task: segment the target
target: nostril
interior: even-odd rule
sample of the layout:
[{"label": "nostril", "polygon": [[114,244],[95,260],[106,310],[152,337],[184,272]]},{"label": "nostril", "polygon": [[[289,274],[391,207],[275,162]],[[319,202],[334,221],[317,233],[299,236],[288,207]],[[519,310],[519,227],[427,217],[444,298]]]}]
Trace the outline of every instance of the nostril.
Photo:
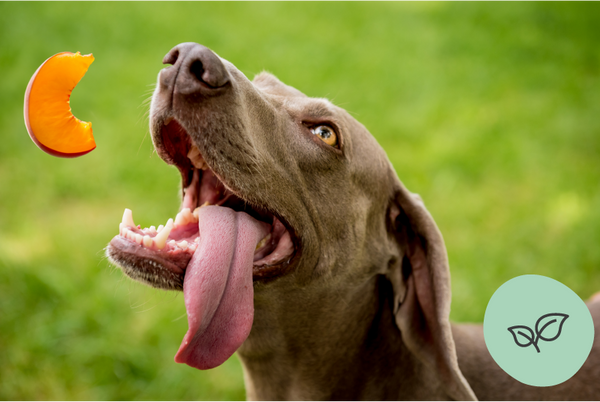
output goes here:
[{"label": "nostril", "polygon": [[202,77],[205,71],[202,63],[200,60],[196,60],[191,64],[190,69],[190,73],[194,76],[200,81],[204,81]]},{"label": "nostril", "polygon": [[179,50],[176,48],[170,51],[163,59],[162,63],[165,64],[169,64],[174,65],[176,62],[179,56]]},{"label": "nostril", "polygon": [[222,64],[218,60],[212,60],[204,54],[202,57],[195,60],[190,64],[189,71],[192,77],[205,84],[209,87],[215,89],[224,86],[229,80]]},{"label": "nostril", "polygon": [[173,48],[163,59],[163,64],[172,64],[174,67],[167,67],[161,71],[161,79],[167,87],[175,85],[178,93],[184,95],[209,93],[212,94],[221,93],[219,90],[227,86],[230,82],[230,77],[225,65],[219,57],[209,49],[201,45],[189,42],[180,44]]}]

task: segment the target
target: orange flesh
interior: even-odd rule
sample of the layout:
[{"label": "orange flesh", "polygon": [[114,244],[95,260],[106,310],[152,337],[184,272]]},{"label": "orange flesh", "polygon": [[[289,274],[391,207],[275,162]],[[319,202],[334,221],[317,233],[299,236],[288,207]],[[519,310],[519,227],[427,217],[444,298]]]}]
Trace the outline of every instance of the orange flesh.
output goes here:
[{"label": "orange flesh", "polygon": [[86,153],[93,150],[96,146],[92,133],[91,123],[79,120],[72,114],[69,99],[72,91],[88,69],[94,58],[91,54],[82,56],[79,52],[75,53],[65,52],[49,58],[38,70],[32,79],[32,83],[26,101],[28,121],[31,135],[42,145],[53,151],[64,154],[77,154]]}]

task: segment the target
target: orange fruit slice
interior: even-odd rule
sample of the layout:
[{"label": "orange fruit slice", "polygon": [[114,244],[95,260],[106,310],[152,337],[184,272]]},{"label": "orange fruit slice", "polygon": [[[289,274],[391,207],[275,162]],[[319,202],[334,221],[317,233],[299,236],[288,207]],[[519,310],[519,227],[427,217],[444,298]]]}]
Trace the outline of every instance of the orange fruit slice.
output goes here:
[{"label": "orange fruit slice", "polygon": [[52,155],[60,157],[75,157],[84,155],[93,150],[96,146],[92,133],[92,127],[91,123],[79,120],[72,114],[70,106],[70,98],[72,91],[85,74],[94,59],[93,54],[83,55],[79,53],[62,52],[50,57],[39,67],[30,80],[25,94],[24,111],[25,122],[29,135],[39,148]]}]

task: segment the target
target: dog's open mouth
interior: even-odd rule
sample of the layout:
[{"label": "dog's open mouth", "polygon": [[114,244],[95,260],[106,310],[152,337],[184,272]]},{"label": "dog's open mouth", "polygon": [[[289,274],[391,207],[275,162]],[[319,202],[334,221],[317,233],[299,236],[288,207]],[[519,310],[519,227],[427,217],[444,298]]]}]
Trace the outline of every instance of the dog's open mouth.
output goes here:
[{"label": "dog's open mouth", "polygon": [[172,118],[167,118],[161,126],[161,142],[159,151],[168,162],[177,166],[182,176],[183,198],[180,212],[163,225],[143,229],[134,223],[131,210],[126,209],[119,227],[119,234],[112,239],[107,250],[108,257],[123,269],[126,274],[149,285],[165,289],[183,290],[188,316],[189,328],[175,360],[202,369],[215,367],[227,359],[248,336],[253,321],[253,279],[278,276],[288,267],[296,252],[294,232],[276,214],[267,208],[252,206],[228,187],[211,168],[180,123]]},{"label": "dog's open mouth", "polygon": [[136,265],[128,269],[136,269],[136,273],[126,272],[138,279],[160,288],[181,290],[186,269],[200,243],[199,218],[201,209],[208,206],[217,206],[230,209],[237,212],[244,212],[263,224],[266,234],[257,244],[253,257],[253,274],[255,278],[276,276],[283,266],[288,264],[295,250],[290,231],[273,213],[264,208],[252,206],[228,189],[205,162],[198,148],[192,144],[190,137],[175,119],[168,118],[163,126],[162,135],[165,151],[182,174],[183,198],[181,209],[174,219],[169,219],[166,224],[143,229],[134,223],[131,209],[125,209],[119,228],[119,235],[114,238],[110,245],[118,252],[128,254],[127,259]]}]

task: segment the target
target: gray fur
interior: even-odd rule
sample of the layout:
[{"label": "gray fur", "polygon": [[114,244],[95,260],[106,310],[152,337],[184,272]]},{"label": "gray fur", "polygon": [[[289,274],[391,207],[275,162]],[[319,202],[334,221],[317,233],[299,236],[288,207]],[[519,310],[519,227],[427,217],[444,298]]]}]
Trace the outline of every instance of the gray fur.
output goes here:
[{"label": "gray fur", "polygon": [[[481,326],[449,324],[451,289],[447,254],[441,233],[421,200],[402,185],[386,155],[367,129],[341,108],[324,99],[313,99],[277,80],[272,74],[262,73],[251,82],[229,62],[210,56],[207,69],[215,69],[213,81],[223,85],[216,89],[200,88],[188,72],[193,53],[197,59],[208,58],[206,51],[193,44],[181,44],[169,53],[167,62],[174,64],[161,72],[151,108],[151,129],[158,154],[170,163],[159,130],[167,117],[174,116],[185,128],[211,168],[229,189],[251,204],[275,212],[294,231],[297,251],[287,268],[265,280],[255,267],[255,316],[251,334],[238,351],[243,366],[248,398],[261,400],[352,399],[590,399],[600,398],[600,382],[598,341],[586,365],[573,379],[552,388],[530,387],[517,382],[503,372],[491,358],[485,346]],[[326,122],[337,128],[343,145],[339,150],[319,144],[306,128],[305,122]],[[600,310],[598,302],[590,307],[597,323]]]}]

